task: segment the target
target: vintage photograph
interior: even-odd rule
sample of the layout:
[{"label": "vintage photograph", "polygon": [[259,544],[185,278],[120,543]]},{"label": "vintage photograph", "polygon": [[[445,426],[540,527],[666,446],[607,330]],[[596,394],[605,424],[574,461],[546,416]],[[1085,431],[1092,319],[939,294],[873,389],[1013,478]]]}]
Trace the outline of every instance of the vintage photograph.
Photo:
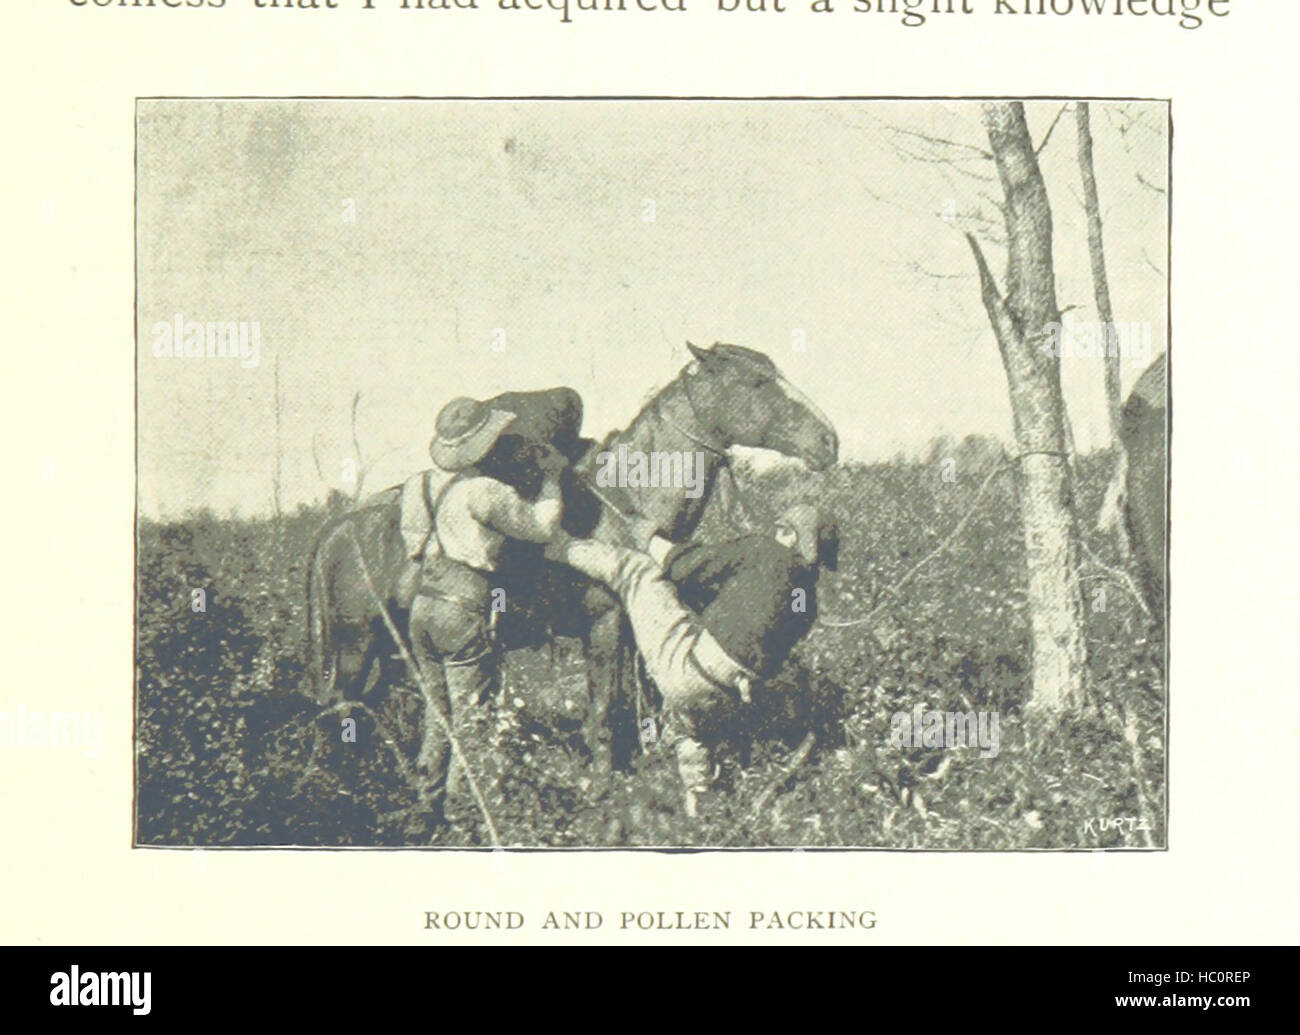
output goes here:
[{"label": "vintage photograph", "polygon": [[136,518],[133,844],[140,847],[649,849],[1156,850],[1167,848],[1170,103],[1144,99],[138,99],[136,106]]}]

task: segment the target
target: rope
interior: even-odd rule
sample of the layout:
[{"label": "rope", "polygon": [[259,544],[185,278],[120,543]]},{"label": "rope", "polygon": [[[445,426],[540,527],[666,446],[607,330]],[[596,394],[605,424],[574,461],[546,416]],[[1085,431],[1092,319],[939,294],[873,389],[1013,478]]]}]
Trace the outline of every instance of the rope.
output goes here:
[{"label": "rope", "polygon": [[[1062,451],[1032,450],[1004,460],[991,470],[980,486],[969,508],[945,538],[931,551],[894,583],[881,591],[881,597],[895,595],[926,566],[945,551],[960,534],[973,516],[983,496],[996,476],[1028,456],[1037,455],[1047,455],[1069,460],[1068,455]],[[831,628],[850,628],[865,624],[873,619],[886,605],[886,601],[881,600],[862,617],[848,620],[819,619],[819,623]]]},{"label": "rope", "polygon": [[574,478],[601,503],[612,511],[621,520],[629,525],[633,522],[634,515],[625,511],[612,501],[606,494],[602,493],[587,474],[571,468]]},{"label": "rope", "polygon": [[1128,592],[1131,597],[1148,619],[1153,617],[1150,609],[1128,573],[1105,564],[1086,543],[1081,541],[1081,546],[1089,562],[1111,578]]},{"label": "rope", "polygon": [[[719,458],[721,467],[730,482],[731,490],[729,494],[731,502],[726,508],[728,523],[734,527],[753,528],[750,510],[745,501],[745,495],[738,481],[729,455],[678,424],[657,407],[655,416],[691,441],[701,446]],[[630,526],[634,516],[621,508],[595,485],[586,473],[571,468],[576,479],[600,502],[611,510],[621,521]],[[739,522],[735,519],[739,511]]]},{"label": "rope", "polygon": [[[656,405],[656,414],[660,420],[668,425],[691,441],[711,452],[726,462],[728,458],[725,451],[709,443],[701,437],[682,427],[664,412],[662,406]],[[694,413],[694,404],[688,394],[687,399]]]}]

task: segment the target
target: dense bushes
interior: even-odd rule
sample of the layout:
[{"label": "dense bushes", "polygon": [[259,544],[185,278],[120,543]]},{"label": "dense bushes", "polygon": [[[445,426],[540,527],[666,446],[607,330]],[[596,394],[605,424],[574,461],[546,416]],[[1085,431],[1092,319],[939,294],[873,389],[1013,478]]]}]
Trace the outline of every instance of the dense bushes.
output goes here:
[{"label": "dense bushes", "polygon": [[[793,467],[740,476],[745,517],[760,526],[793,499],[813,499],[837,513],[843,532],[840,570],[821,582],[821,620],[797,658],[816,678],[787,678],[766,697],[753,742],[736,745],[705,817],[691,821],[681,813],[672,762],[653,748],[610,782],[594,781],[577,738],[585,694],[580,660],[573,648],[513,657],[501,707],[466,748],[483,782],[503,842],[528,845],[793,844],[985,849],[1163,845],[1164,699],[1160,643],[1148,639],[1146,620],[1125,588],[1100,566],[1086,569],[1090,652],[1099,710],[1027,741],[1024,720],[1029,664],[1022,544],[1011,469],[995,478],[952,547],[890,592],[959,522],[1001,454],[985,442],[939,443],[927,461],[843,466],[817,476]],[[414,758],[420,701],[410,686],[348,714],[323,714],[302,694],[306,557],[324,512],[303,509],[278,520],[221,519],[208,514],[140,528],[138,667],[138,841],[153,844],[408,844],[413,800],[395,753]],[[1001,747],[994,758],[973,750],[897,747],[891,741],[891,718],[919,704],[929,710],[998,712]],[[471,800],[452,802],[453,825],[434,840],[445,845],[485,843],[486,829]],[[1107,455],[1082,459],[1080,515],[1094,514],[1110,467]],[[817,748],[786,778],[790,751],[809,727],[817,730]],[[1090,535],[1091,548],[1107,565],[1117,564],[1111,544]],[[726,521],[714,510],[701,534],[727,535]],[[357,721],[355,744],[339,737],[344,716]],[[204,590],[205,610],[193,610],[193,590]]]}]

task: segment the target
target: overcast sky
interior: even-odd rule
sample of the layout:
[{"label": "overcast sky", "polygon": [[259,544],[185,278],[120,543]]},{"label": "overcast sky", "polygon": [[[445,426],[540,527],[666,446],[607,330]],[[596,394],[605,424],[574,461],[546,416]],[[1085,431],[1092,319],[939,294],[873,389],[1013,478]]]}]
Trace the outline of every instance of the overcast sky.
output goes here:
[{"label": "overcast sky", "polygon": [[[649,391],[671,379],[687,359],[683,342],[729,341],[764,350],[838,425],[845,460],[919,453],[938,434],[1011,436],[1006,384],[961,231],[1000,194],[991,163],[961,147],[943,151],[956,162],[936,163],[933,136],[985,147],[976,104],[952,102],[356,102],[141,102],[138,125],[140,494],[144,514],[173,516],[201,506],[249,514],[270,510],[275,466],[274,384],[280,368],[282,500],[287,507],[327,492],[312,457],[313,440],[328,482],[342,486],[352,395],[360,391],[359,434],[366,458],[381,457],[367,487],[380,488],[425,465],[435,413],[452,396],[570,384],[586,399],[586,431],[597,436],[630,421]],[[1115,319],[1149,326],[1151,354],[1165,348],[1166,143],[1164,106],[1135,104],[1092,111]],[[1073,115],[1065,114],[1040,155],[1053,206],[1059,301],[1078,320],[1094,320]],[[257,321],[261,362],[154,357],[154,326],[180,314],[187,320]],[[1095,358],[1065,358],[1062,376],[1078,443],[1084,450],[1106,441],[1101,369]],[[1042,141],[1062,105],[1043,101],[1027,106],[1034,139]],[[1136,358],[1124,366],[1126,389],[1142,370]],[[989,257],[1000,276],[1005,258],[992,240]]]}]

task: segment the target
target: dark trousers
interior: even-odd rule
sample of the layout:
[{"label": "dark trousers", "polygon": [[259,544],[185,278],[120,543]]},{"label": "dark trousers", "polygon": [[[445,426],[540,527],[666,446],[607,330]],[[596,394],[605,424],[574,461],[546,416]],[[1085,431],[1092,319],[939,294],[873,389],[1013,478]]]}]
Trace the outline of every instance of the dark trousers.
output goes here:
[{"label": "dark trousers", "polygon": [[[499,763],[494,737],[496,700],[501,687],[502,653],[494,635],[491,610],[492,588],[489,575],[446,558],[439,558],[423,576],[420,590],[411,607],[409,632],[425,705],[422,745],[418,768],[426,784],[426,807],[441,819],[448,794],[459,794],[466,765],[484,792]],[[453,737],[467,757],[453,758]]]}]

